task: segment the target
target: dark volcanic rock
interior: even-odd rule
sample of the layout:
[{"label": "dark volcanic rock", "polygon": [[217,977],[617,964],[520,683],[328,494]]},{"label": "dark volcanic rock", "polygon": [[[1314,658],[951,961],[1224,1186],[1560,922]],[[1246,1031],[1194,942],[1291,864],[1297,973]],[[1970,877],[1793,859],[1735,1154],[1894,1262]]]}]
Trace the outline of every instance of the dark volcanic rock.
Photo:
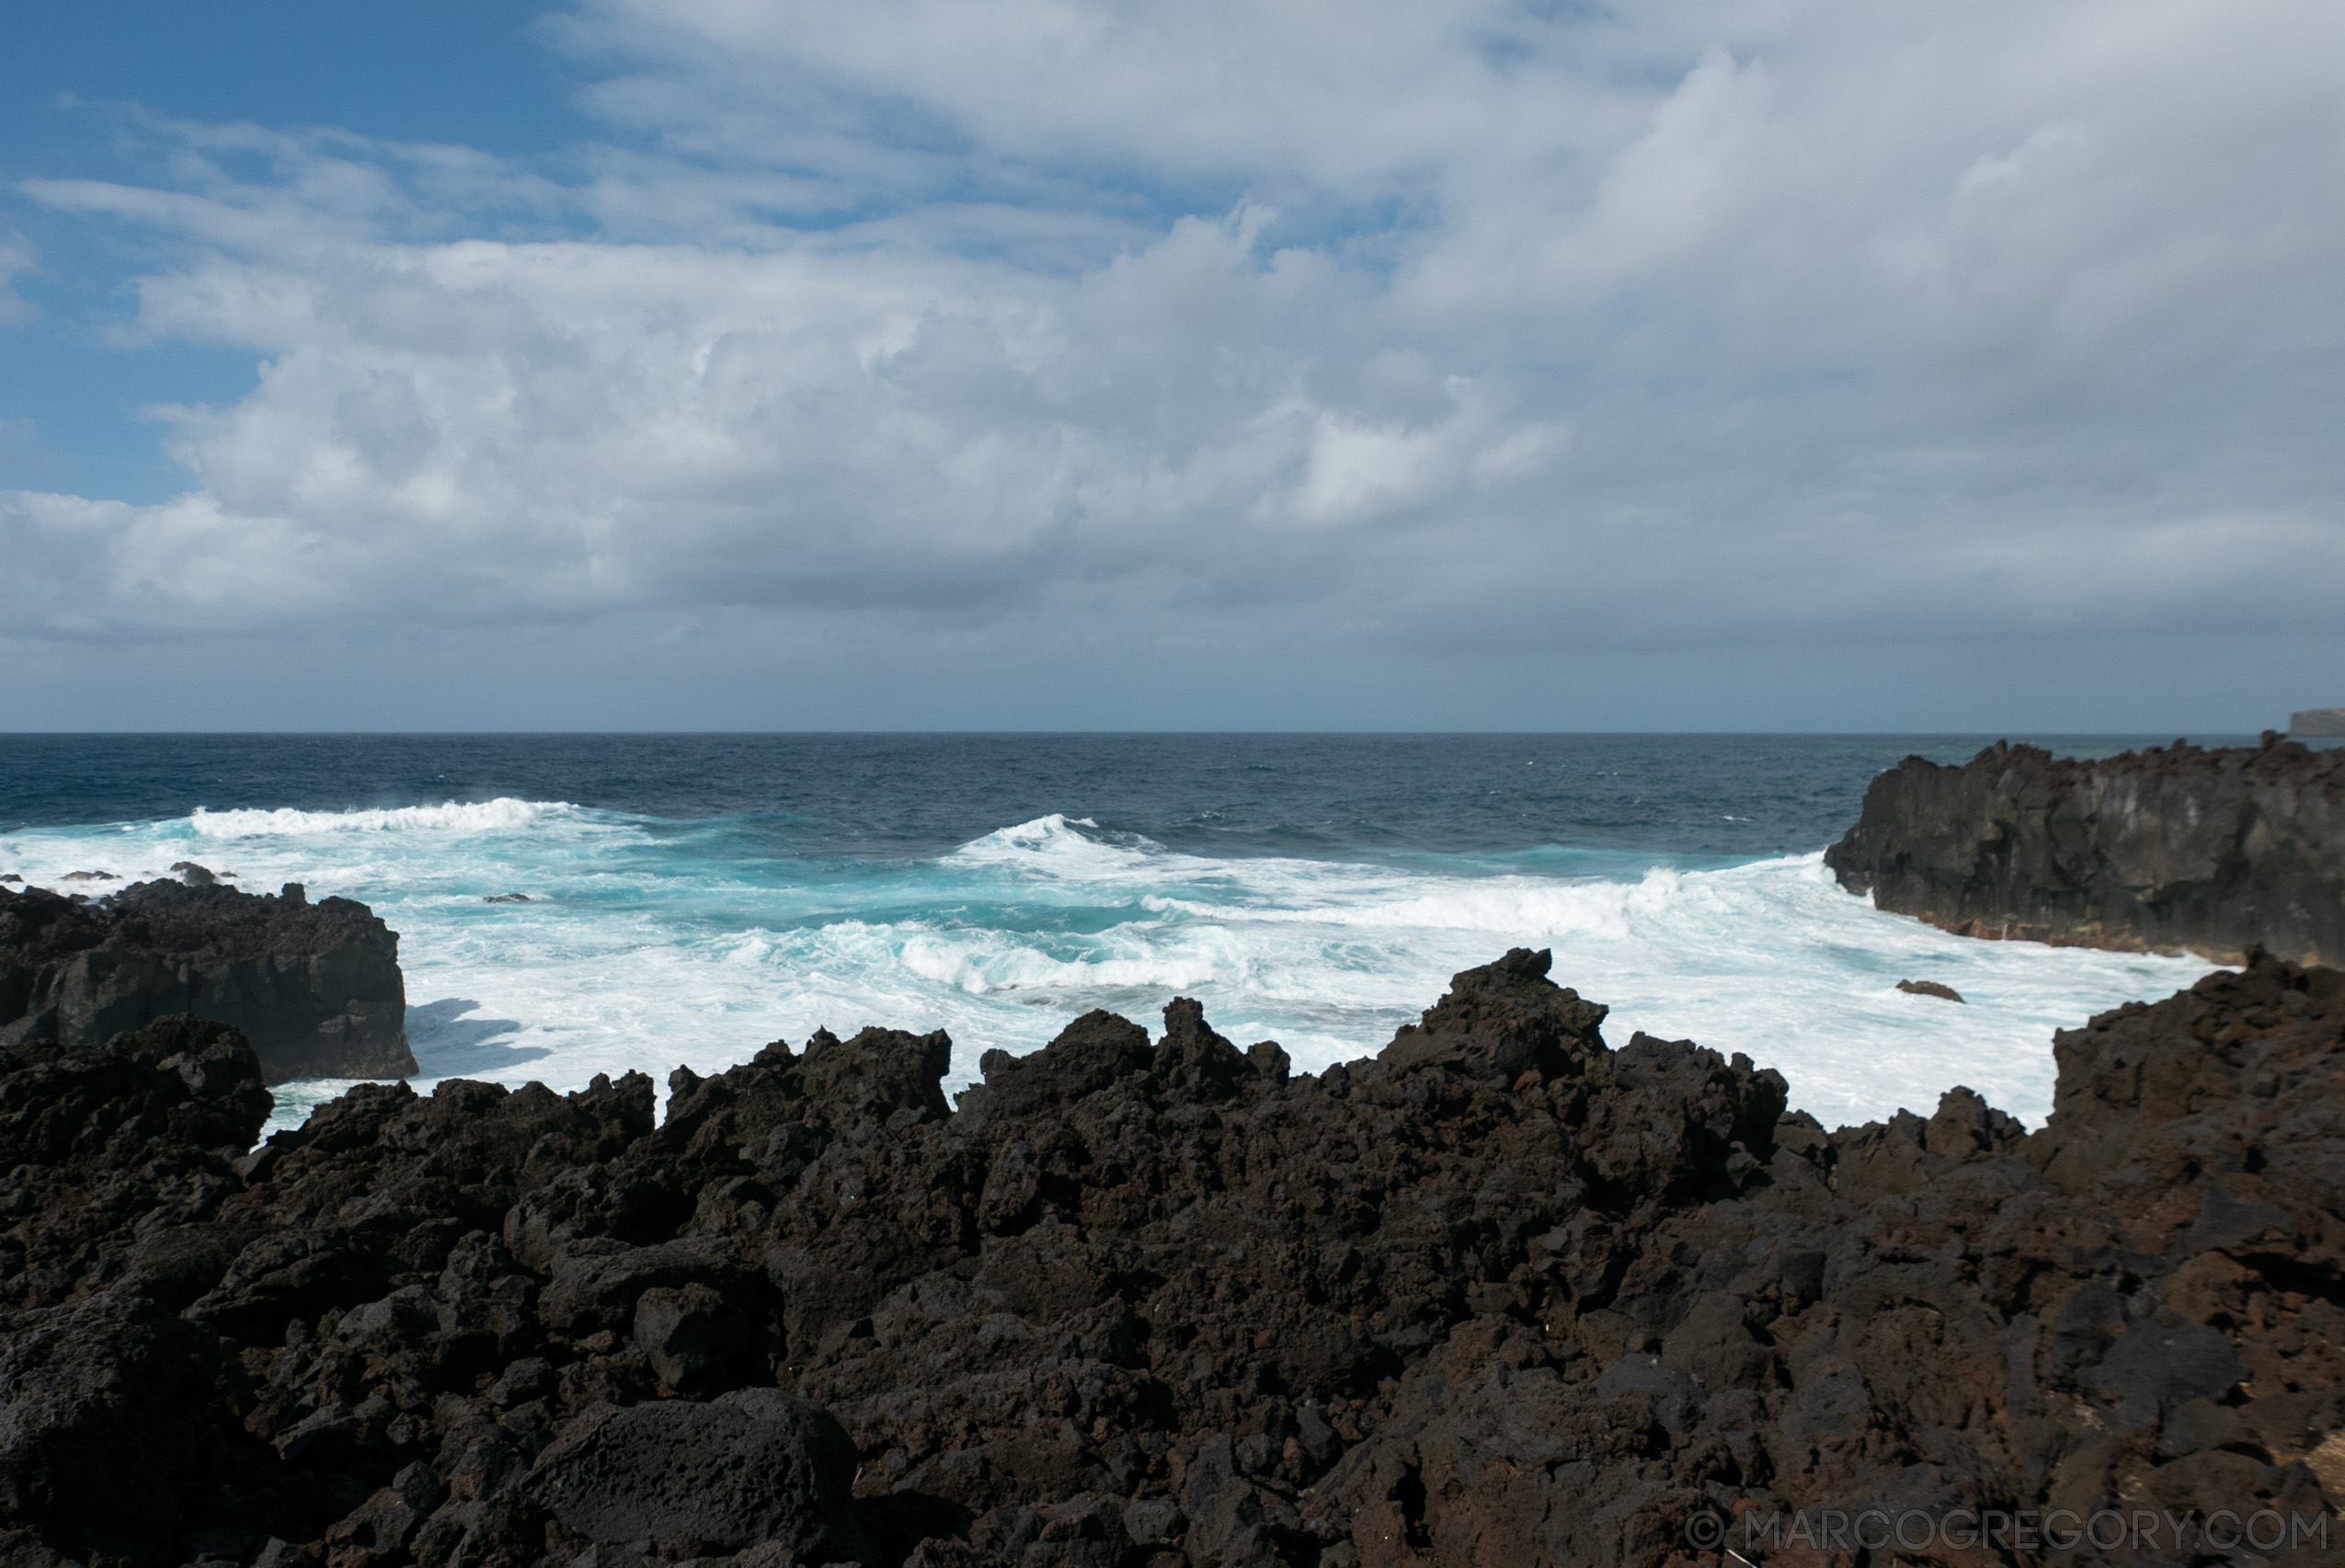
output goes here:
[{"label": "dark volcanic rock", "polygon": [[136,1296],[105,1293],[74,1305],[0,1314],[0,1509],[10,1525],[34,1528],[52,1550],[76,1556],[102,1553],[140,1562],[169,1561],[190,1482],[200,1476],[212,1424],[216,1356],[207,1337]]},{"label": "dark volcanic rock", "polygon": [[405,1037],[405,984],[396,961],[397,937],[362,904],[332,897],[312,905],[295,883],[275,897],[246,894],[218,884],[198,866],[186,881],[138,883],[94,905],[37,890],[0,891],[0,1044],[48,1038],[77,1050],[168,1013],[190,1013],[235,1026],[257,1050],[268,1082],[315,1077],[399,1077],[418,1070]]},{"label": "dark volcanic rock", "polygon": [[779,1546],[794,1561],[856,1560],[869,1556],[869,1539],[841,1527],[852,1519],[851,1491],[858,1460],[854,1448],[830,1413],[794,1394],[769,1386],[742,1390],[704,1403],[681,1399],[653,1402],[621,1410],[605,1405],[574,1425],[537,1463],[522,1484],[522,1494],[583,1542],[665,1545],[688,1539],[701,1556],[728,1555],[756,1545]]},{"label": "dark volcanic rock", "polygon": [[2263,747],[2206,750],[2182,743],[2093,761],[2056,760],[2042,749],[1997,743],[1958,769],[1913,757],[1871,782],[1857,825],[1825,855],[1844,888],[1871,895],[1878,908],[1916,916],[1957,933],[2140,950],[2191,951],[2233,963],[2255,944],[2307,963],[2345,964],[2345,750],[2314,750],[2268,733]]},{"label": "dark volcanic rock", "polygon": [[[1682,1041],[1602,1042],[1600,1009],[1547,982],[1544,954],[1472,969],[1379,1057],[1298,1078],[1275,1046],[1241,1050],[1178,1000],[1160,1037],[1098,1013],[944,1106],[944,1038],[866,1029],[703,1078],[679,1069],[661,1126],[640,1074],[568,1095],[472,1084],[362,1086],[249,1155],[257,1071],[239,1041],[189,1019],[78,1058],[21,1046],[0,1065],[8,1158],[0,1531],[10,1560],[380,1568],[863,1564],[1692,1564],[1702,1543],[1767,1564],[1882,1562],[1845,1536],[1939,1530],[1899,1560],[1970,1565],[2080,1560],[2040,1546],[2053,1510],[2236,1516],[2302,1533],[2345,1494],[2345,975],[2268,959],[2059,1035],[2056,1112],[2035,1134],[1960,1089],[1921,1116],[1830,1133],[1785,1107],[1780,1078]],[[2163,1528],[2091,1560],[2138,1564],[2330,1561]],[[2037,1544],[1981,1552],[1962,1543],[1963,1510],[2002,1510]],[[135,1488],[136,1505],[93,1521],[89,1497]]]},{"label": "dark volcanic rock", "polygon": [[175,1310],[210,1287],[242,1244],[234,1231],[211,1224],[226,1197],[242,1189],[234,1163],[250,1147],[271,1109],[254,1054],[233,1028],[183,1015],[160,1020],[93,1048],[68,1052],[49,1040],[0,1047],[0,1207],[10,1226],[0,1237],[0,1271],[9,1300],[27,1306],[56,1305],[73,1297],[92,1271],[128,1284]]}]

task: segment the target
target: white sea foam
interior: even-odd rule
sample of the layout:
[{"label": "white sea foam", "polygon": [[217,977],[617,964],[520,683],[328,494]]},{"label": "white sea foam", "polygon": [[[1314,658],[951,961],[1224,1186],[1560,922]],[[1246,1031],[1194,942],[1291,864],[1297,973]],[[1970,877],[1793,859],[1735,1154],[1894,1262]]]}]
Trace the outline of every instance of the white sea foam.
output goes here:
[{"label": "white sea foam", "polygon": [[198,807],[188,820],[193,833],[207,839],[226,840],[370,832],[475,834],[530,829],[550,818],[574,814],[578,808],[566,803],[530,801],[502,797],[485,802],[331,812],[244,808],[215,812]]},{"label": "white sea foam", "polygon": [[898,943],[900,962],[915,975],[976,996],[1009,991],[1136,988],[1174,991],[1218,984],[1244,984],[1248,967],[1243,954],[1230,950],[1230,944],[1197,940],[1207,933],[1189,933],[1184,940],[1163,942],[1159,922],[1127,922],[1086,942],[1071,956],[1061,957],[1038,949],[1018,933],[995,931],[913,931]]},{"label": "white sea foam", "polygon": [[1680,904],[1710,901],[1715,897],[1709,883],[1699,876],[1691,883],[1678,871],[1657,867],[1634,884],[1595,879],[1566,883],[1523,877],[1451,880],[1363,878],[1347,898],[1342,887],[1319,887],[1294,906],[1216,906],[1194,899],[1150,896],[1142,901],[1146,909],[1229,921],[1468,932],[1531,932],[1624,936],[1637,923]]},{"label": "white sea foam", "polygon": [[[451,1075],[578,1088],[597,1072],[718,1070],[772,1040],[875,1024],[952,1032],[955,1087],[987,1049],[1032,1050],[1086,1009],[1104,1006],[1148,1023],[1172,995],[1199,997],[1216,1026],[1241,1043],[1278,1038],[1304,1071],[1375,1050],[1443,990],[1450,974],[1519,944],[1554,949],[1554,979],[1614,1009],[1605,1032],[1618,1045],[1637,1030],[1746,1053],[1787,1074],[1795,1102],[1832,1124],[1932,1106],[1941,1090],[1963,1082],[2032,1122],[2050,1107],[2052,1031],[2126,1000],[2167,994],[2205,971],[2202,961],[1958,939],[1842,892],[1813,853],[1706,871],[1656,867],[1625,879],[1481,870],[1192,855],[1054,814],[1002,829],[927,862],[867,863],[844,875],[783,857],[714,857],[637,819],[557,803],[505,800],[371,812],[227,811],[123,827],[18,830],[2,846],[13,869],[40,886],[99,892],[194,856],[260,890],[290,879],[370,902],[399,933],[422,1083]],[[1965,993],[1965,1006],[1897,992],[1901,978],[1938,979]],[[334,1085],[286,1086],[279,1116],[292,1121]],[[77,869],[109,869],[116,883],[63,882]],[[486,895],[516,891],[531,902],[488,906]]]}]

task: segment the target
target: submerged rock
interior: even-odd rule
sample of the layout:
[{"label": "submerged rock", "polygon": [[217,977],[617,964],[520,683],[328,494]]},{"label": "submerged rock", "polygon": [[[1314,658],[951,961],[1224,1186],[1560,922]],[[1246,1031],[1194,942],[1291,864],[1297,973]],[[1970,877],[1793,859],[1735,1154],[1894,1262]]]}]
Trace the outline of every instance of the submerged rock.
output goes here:
[{"label": "submerged rock", "polygon": [[1859,821],[1825,856],[1844,888],[1871,895],[1876,905],[1962,934],[2133,950],[2191,951],[2231,964],[2257,944],[2303,963],[2345,964],[2345,750],[2314,750],[2267,731],[2261,747],[2204,750],[2183,743],[2092,761],[2057,759],[2039,748],[1997,743],[1958,768],[1911,757],[1870,784]]},{"label": "submerged rock", "polygon": [[35,889],[0,892],[0,1045],[46,1038],[78,1050],[169,1013],[189,1013],[234,1026],[252,1042],[269,1083],[304,1078],[399,1077],[418,1070],[405,1036],[405,983],[397,963],[397,937],[365,905],[334,897],[311,904],[300,884],[287,884],[280,896],[256,896],[220,885],[205,868],[181,862],[185,879],[134,884],[99,902],[86,903]]},{"label": "submerged rock", "polygon": [[[1610,1048],[1599,1008],[1549,982],[1547,955],[1519,952],[1473,970],[1378,1057],[1298,1077],[1275,1046],[1240,1049],[1177,1000],[1160,1036],[1095,1013],[1028,1058],[988,1055],[984,1082],[945,1105],[944,1036],[823,1034],[706,1079],[679,1069],[661,1125],[641,1074],[565,1094],[460,1082],[361,1086],[251,1152],[257,1064],[233,1036],[178,1020],[86,1058],[28,1043],[0,1062],[10,1356],[1,1481],[151,1418],[86,1481],[140,1492],[102,1541],[75,1522],[86,1494],[0,1484],[0,1528],[21,1560],[370,1568],[668,1563],[1182,1564],[1672,1563],[1723,1545],[1753,1562],[1857,1564],[1856,1544],[1814,1546],[1818,1520],[1871,1515],[1950,1531],[1911,1560],[1969,1563],[1962,1511],[2133,1510],[2315,1520],[2345,1500],[2345,975],[2269,959],[2060,1034],[2054,1115],[2033,1134],[1964,1089],[1920,1115],[1826,1133],[1750,1060],[1641,1035]],[[2131,1561],[2248,1562],[2250,1546],[2197,1538]]]},{"label": "submerged rock", "polygon": [[1965,1000],[1957,990],[1941,983],[1926,980],[1905,979],[1898,982],[1896,988],[1900,992],[1934,998],[1962,1003]]}]

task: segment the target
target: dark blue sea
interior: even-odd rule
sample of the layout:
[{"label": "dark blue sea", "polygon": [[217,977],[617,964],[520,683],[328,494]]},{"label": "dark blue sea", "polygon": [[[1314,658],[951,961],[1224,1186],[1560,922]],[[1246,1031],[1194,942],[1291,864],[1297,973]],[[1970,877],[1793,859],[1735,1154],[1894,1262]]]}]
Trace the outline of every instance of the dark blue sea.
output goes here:
[{"label": "dark blue sea", "polygon": [[[1958,761],[1996,737],[1524,736],[73,736],[0,737],[0,873],[97,894],[192,859],[259,891],[290,881],[368,902],[401,933],[412,1041],[424,1073],[578,1086],[598,1071],[721,1069],[772,1040],[875,1024],[951,1031],[959,1078],[989,1048],[1033,1049],[1092,1006],[1153,1024],[1167,1000],[1188,994],[1235,1040],[1279,1039],[1305,1070],[1376,1049],[1442,990],[1450,973],[1518,945],[1553,948],[1555,979],[1615,1009],[1606,1033],[1618,1043],[1636,1029],[1750,1054],[1790,1078],[1794,1101],[1833,1123],[1933,1105],[1940,1090],[1962,1082],[2033,1122],[2049,1108],[2051,1032],[2125,1000],[2166,995],[2204,971],[2200,961],[1957,940],[1842,893],[1818,856],[1853,821],[1869,779],[1909,753]],[[2018,737],[2074,755],[2102,755],[2172,737]],[[1941,979],[1969,999],[1962,1007],[1895,990],[1901,978]],[[288,1120],[337,1084],[280,1090]]]}]

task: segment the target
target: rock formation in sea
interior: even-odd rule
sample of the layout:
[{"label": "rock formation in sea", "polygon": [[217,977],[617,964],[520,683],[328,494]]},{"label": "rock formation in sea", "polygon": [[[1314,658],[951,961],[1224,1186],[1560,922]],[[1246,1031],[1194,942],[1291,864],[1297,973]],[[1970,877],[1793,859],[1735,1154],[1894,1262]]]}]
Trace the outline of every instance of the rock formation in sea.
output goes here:
[{"label": "rock formation in sea", "polygon": [[1931,1113],[1826,1133],[1748,1059],[1642,1036],[1608,1048],[1601,1008],[1549,981],[1547,955],[1519,951],[1471,971],[1378,1057],[1297,1077],[1275,1044],[1240,1048],[1176,1000],[1160,1035],[1093,1012],[1032,1057],[987,1056],[983,1082],[947,1108],[944,1035],[822,1035],[706,1079],[678,1069],[663,1122],[640,1073],[568,1094],[464,1082],[360,1086],[253,1148],[269,1104],[250,1047],[221,1024],[168,1018],[97,1046],[25,1040],[1,1048],[0,1556],[8,1563],[360,1568],[780,1568],[797,1563],[1202,1568],[1206,1564],[1592,1564],[1883,1562],[1859,1544],[1901,1529],[1905,1562],[2037,1562],[2040,1550],[1977,1546],[2087,1528],[2133,1532],[2099,1562],[2329,1562],[2311,1535],[2345,1495],[2345,974],[2267,958],[2058,1036],[2055,1111],[2035,1133],[1956,1088]]},{"label": "rock formation in sea", "polygon": [[199,866],[181,880],[134,884],[94,903],[38,889],[0,889],[0,1045],[46,1038],[78,1052],[160,1017],[185,1013],[235,1026],[257,1052],[265,1080],[400,1077],[418,1071],[405,1036],[405,983],[397,963],[397,936],[363,904],[334,897],[311,903],[300,884],[288,884],[278,896],[256,896],[220,885]]},{"label": "rock formation in sea", "polygon": [[2345,965],[2345,750],[2314,750],[2267,731],[2261,747],[2206,750],[2182,743],[2094,761],[2057,759],[2040,748],[1997,743],[1958,768],[1912,757],[1871,782],[1858,823],[1825,856],[1843,887],[1872,896],[1877,908],[1914,916],[1957,933],[2136,950],[2189,951],[2230,963],[2257,944],[2297,961]]}]

